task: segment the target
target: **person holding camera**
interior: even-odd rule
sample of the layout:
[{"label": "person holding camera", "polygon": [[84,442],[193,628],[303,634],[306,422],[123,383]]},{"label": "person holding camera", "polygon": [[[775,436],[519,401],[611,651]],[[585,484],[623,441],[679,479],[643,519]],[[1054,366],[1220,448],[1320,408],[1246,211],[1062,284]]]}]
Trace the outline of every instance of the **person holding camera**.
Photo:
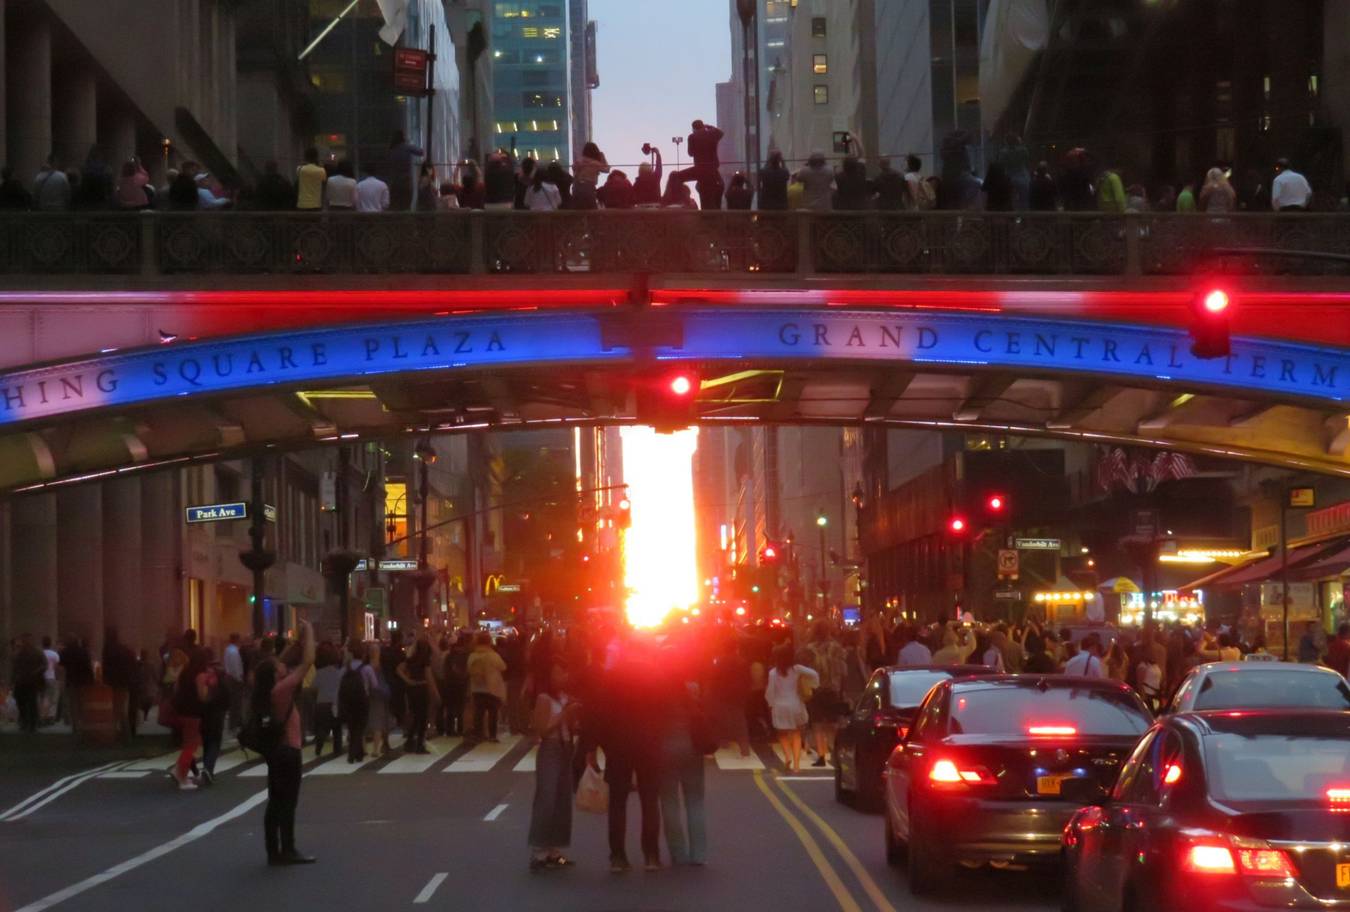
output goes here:
[{"label": "person holding camera", "polygon": [[640,164],[637,177],[633,185],[636,208],[659,208],[662,203],[661,183],[663,174],[663,164],[660,150],[649,143],[644,143],[642,153],[653,158],[653,162]]},{"label": "person holding camera", "polygon": [[682,183],[695,182],[704,209],[721,209],[721,197],[725,187],[720,174],[719,144],[725,133],[715,126],[706,124],[700,119],[692,122],[692,131],[687,140],[687,147],[694,162],[692,167],[674,173]]}]

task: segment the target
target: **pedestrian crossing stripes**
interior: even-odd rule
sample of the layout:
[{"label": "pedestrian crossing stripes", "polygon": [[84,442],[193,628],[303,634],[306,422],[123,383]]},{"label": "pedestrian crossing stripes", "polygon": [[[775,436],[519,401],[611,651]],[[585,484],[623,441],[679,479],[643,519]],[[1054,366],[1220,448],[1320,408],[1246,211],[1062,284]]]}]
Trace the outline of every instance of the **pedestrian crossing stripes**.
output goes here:
[{"label": "pedestrian crossing stripes", "polygon": [[[499,742],[468,740],[458,736],[444,736],[427,739],[427,754],[405,753],[397,748],[381,756],[369,754],[361,761],[349,763],[345,752],[314,758],[312,745],[306,745],[303,756],[306,776],[327,778],[369,774],[390,775],[412,775],[441,772],[446,773],[477,774],[507,771],[520,774],[532,774],[536,771],[538,747],[533,739],[514,734],[502,736]],[[781,748],[776,744],[754,744],[749,755],[743,755],[735,744],[720,748],[709,760],[720,770],[731,772],[786,771],[787,767]],[[233,778],[260,779],[267,776],[266,764],[256,755],[235,747],[220,755],[214,773],[218,780]],[[113,780],[157,779],[167,774],[178,755],[174,752],[123,765],[96,775],[98,779]],[[812,768],[813,755],[804,751],[802,770],[804,776],[832,776],[833,766]]]}]

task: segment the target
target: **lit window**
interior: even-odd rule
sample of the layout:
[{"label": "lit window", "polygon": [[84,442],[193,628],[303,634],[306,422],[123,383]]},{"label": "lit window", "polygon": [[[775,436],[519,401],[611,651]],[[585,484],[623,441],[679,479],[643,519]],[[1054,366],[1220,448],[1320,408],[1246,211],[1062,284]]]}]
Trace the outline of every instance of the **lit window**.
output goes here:
[{"label": "lit window", "polygon": [[521,37],[527,39],[537,39],[539,36],[539,28],[534,26],[523,26],[521,29]]},{"label": "lit window", "polygon": [[778,40],[771,40],[765,43],[767,47],[776,48],[781,48],[785,46],[785,42],[780,39]]},{"label": "lit window", "polygon": [[543,37],[548,40],[557,40],[561,38],[561,27],[555,26],[550,26],[543,29]]},{"label": "lit window", "polygon": [[829,70],[828,61],[828,56],[825,54],[813,54],[813,73],[817,75],[823,75],[828,74]]},{"label": "lit window", "polygon": [[1308,79],[1308,93],[1310,97],[1315,98],[1319,95],[1319,76],[1316,74],[1311,74]]},{"label": "lit window", "polygon": [[824,17],[813,17],[811,24],[812,36],[819,38],[827,37],[827,19]]},{"label": "lit window", "polygon": [[829,104],[829,89],[828,85],[814,85],[814,101],[816,105],[824,105]]}]

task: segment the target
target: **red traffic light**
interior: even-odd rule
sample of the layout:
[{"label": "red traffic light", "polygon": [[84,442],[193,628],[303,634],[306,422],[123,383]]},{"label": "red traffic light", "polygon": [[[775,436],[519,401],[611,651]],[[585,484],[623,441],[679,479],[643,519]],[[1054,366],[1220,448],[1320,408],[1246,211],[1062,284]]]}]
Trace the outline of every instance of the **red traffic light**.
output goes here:
[{"label": "red traffic light", "polygon": [[768,543],[761,549],[761,561],[768,563],[776,562],[778,558],[778,550],[776,544]]},{"label": "red traffic light", "polygon": [[953,516],[948,523],[948,530],[953,534],[963,534],[967,529],[967,522],[962,516]]},{"label": "red traffic light", "polygon": [[668,386],[671,393],[681,397],[687,396],[694,390],[694,382],[690,376],[682,374],[671,377]]},{"label": "red traffic light", "polygon": [[1007,507],[1007,498],[1001,494],[991,494],[986,499],[986,507],[988,511],[995,513],[1000,513]]},{"label": "red traffic light", "polygon": [[617,506],[620,511],[628,511],[631,507],[631,503],[627,498],[623,498],[618,502]]},{"label": "red traffic light", "polygon": [[1230,303],[1230,299],[1228,293],[1221,289],[1213,289],[1204,295],[1202,302],[1202,306],[1205,311],[1210,314],[1217,315],[1221,314],[1227,310]]}]

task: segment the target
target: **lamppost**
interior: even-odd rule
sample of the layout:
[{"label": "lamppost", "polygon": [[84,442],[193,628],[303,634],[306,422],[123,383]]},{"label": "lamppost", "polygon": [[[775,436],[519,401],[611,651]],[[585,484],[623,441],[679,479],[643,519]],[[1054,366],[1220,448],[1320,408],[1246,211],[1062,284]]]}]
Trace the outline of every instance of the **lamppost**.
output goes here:
[{"label": "lamppost", "polygon": [[432,446],[429,438],[425,437],[419,440],[414,450],[414,458],[420,463],[419,494],[421,505],[421,533],[419,546],[418,567],[415,580],[418,593],[418,614],[424,620],[430,617],[428,594],[435,575],[429,569],[429,467],[437,460],[437,454]]},{"label": "lamppost", "polygon": [[828,605],[827,593],[828,589],[828,576],[826,560],[827,549],[826,542],[826,528],[828,524],[828,519],[824,510],[819,509],[816,521],[819,533],[819,552],[820,568],[819,587],[822,610]]},{"label": "lamppost", "polygon": [[[863,512],[865,505],[865,493],[859,480],[855,485],[850,497],[855,509],[855,532],[858,585],[860,590],[864,590],[864,569],[866,565],[866,556],[863,549]],[[859,598],[860,606],[866,601],[864,592],[859,592]]]}]

